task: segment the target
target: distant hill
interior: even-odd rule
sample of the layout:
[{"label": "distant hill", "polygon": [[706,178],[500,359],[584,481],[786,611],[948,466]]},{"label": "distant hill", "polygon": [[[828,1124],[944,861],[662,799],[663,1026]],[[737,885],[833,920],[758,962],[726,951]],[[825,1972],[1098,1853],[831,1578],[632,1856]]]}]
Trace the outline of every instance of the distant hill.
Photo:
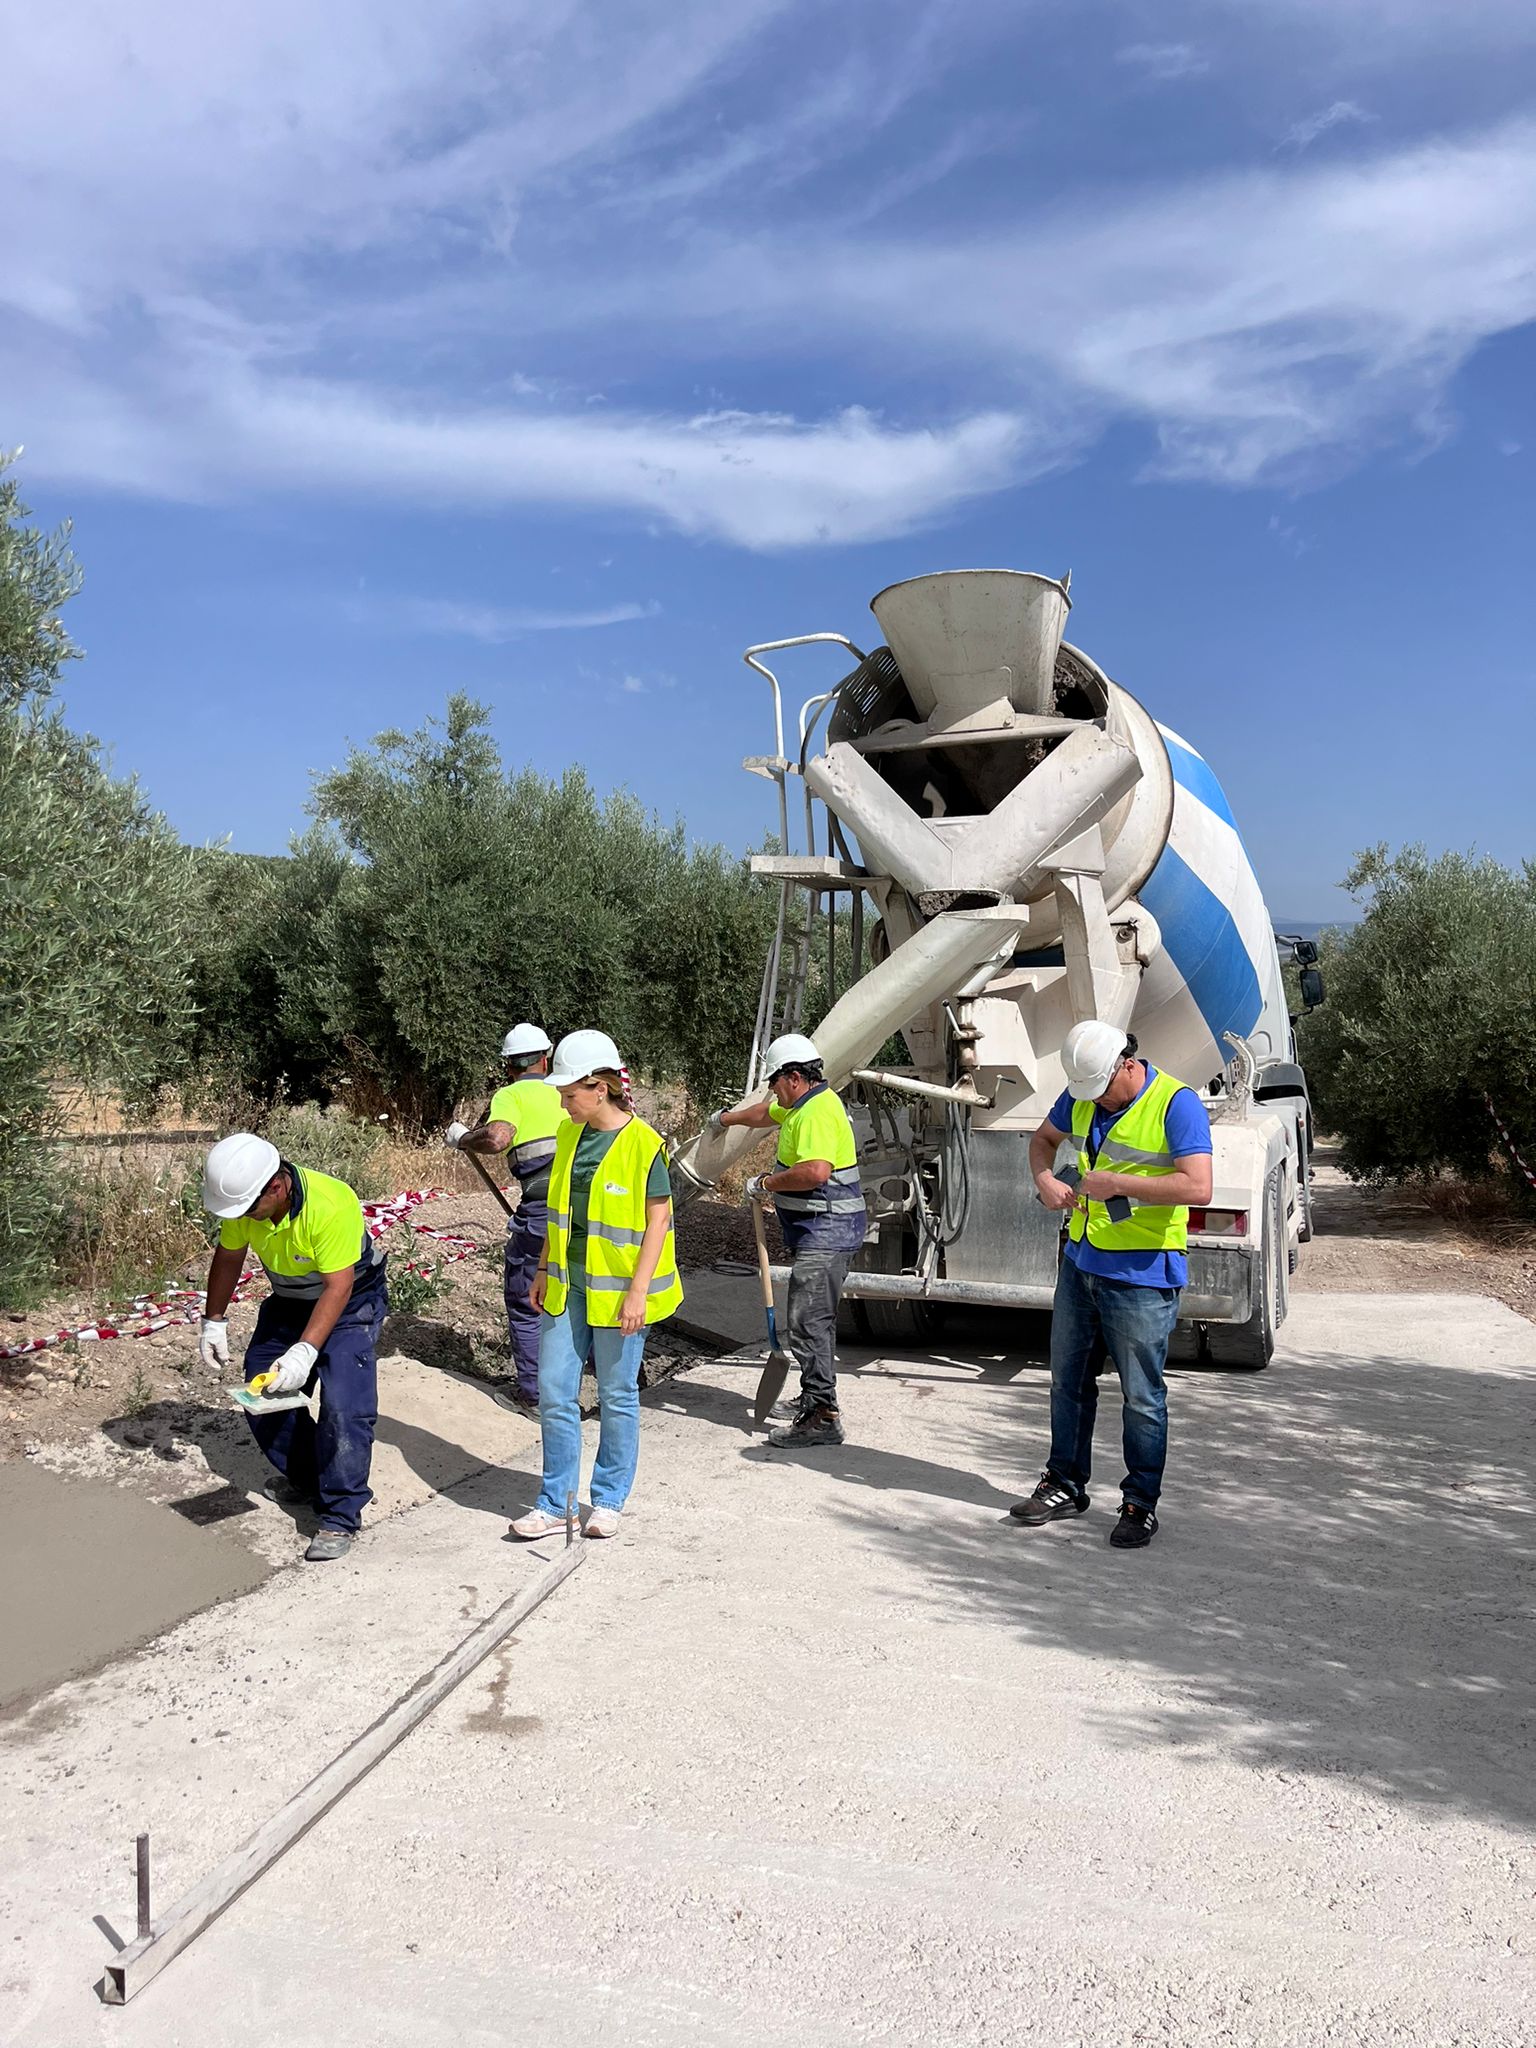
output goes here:
[{"label": "distant hill", "polygon": [[1273,929],[1278,933],[1312,939],[1316,938],[1322,930],[1334,927],[1347,927],[1360,921],[1355,917],[1337,917],[1324,920],[1289,920],[1277,917],[1273,921]]}]

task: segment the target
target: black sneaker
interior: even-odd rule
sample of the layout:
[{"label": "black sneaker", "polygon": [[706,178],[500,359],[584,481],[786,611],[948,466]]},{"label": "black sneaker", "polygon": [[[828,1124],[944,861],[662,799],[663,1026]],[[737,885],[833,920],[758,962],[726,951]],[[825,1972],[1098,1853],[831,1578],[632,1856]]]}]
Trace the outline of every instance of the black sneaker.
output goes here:
[{"label": "black sneaker", "polygon": [[1079,1493],[1047,1469],[1029,1498],[1013,1504],[1009,1510],[1010,1516],[1027,1526],[1040,1526],[1055,1519],[1084,1512],[1091,1503],[1087,1492]]},{"label": "black sneaker", "polygon": [[843,1444],[845,1440],[839,1411],[833,1407],[816,1406],[808,1408],[788,1427],[771,1432],[766,1440],[771,1446],[790,1449]]},{"label": "black sneaker", "polygon": [[1135,1502],[1123,1499],[1118,1519],[1109,1536],[1110,1545],[1127,1548],[1144,1547],[1150,1543],[1158,1528],[1157,1516],[1154,1510]]}]

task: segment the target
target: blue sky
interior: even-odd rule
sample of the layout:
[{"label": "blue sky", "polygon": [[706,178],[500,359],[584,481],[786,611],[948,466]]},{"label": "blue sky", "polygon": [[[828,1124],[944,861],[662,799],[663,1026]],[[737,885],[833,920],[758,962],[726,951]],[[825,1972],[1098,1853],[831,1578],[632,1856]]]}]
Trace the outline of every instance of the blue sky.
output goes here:
[{"label": "blue sky", "polygon": [[[767,698],[738,658],[748,642],[830,628],[872,645],[868,598],[898,576],[975,563],[1074,572],[1071,637],[1213,761],[1281,918],[1328,917],[1353,849],[1381,838],[1531,855],[1533,462],[1536,458],[1536,45],[1525,0],[1108,0],[804,5],[775,0],[267,0],[211,9],[201,0],[63,1],[7,23],[0,283],[0,442],[25,444],[23,490],[45,519],[72,514],[88,584],[70,619],[90,658],[69,673],[65,702],[189,837],[276,851],[302,823],[310,776],[386,725],[420,723],[458,686],[489,701],[507,755],[553,773],[571,761],[738,848],[767,829],[771,793],[737,764],[768,745]],[[836,679],[825,655],[785,670],[796,698]]]}]

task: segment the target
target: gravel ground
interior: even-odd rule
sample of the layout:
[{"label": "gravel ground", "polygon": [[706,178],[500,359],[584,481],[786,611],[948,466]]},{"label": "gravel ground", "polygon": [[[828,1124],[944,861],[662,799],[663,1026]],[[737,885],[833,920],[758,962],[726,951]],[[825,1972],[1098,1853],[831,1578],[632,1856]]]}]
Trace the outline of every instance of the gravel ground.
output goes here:
[{"label": "gravel ground", "polygon": [[153,1829],[161,1903],[174,1899],[538,1565],[503,1539],[504,1515],[527,1496],[532,1446],[377,1529],[342,1566],[278,1570],[252,1595],[197,1616],[135,1657],[55,1692],[0,1739],[0,1856],[13,1936],[0,1951],[0,2042],[122,2048],[455,2048],[514,2040],[769,2048],[873,2043],[1232,2044],[1232,2048],[1527,2048],[1536,2038],[1532,1921],[1531,1403],[1536,1331],[1494,1303],[1461,1294],[1303,1296],[1268,1374],[1179,1373],[1165,1529],[1146,1554],[1109,1549],[1111,1486],[1083,1519],[1030,1534],[1004,1512],[1037,1464],[1046,1426],[1046,1376],[1005,1334],[959,1352],[847,1359],[848,1446],[797,1458],[770,1452],[744,1428],[752,1369],[709,1363],[647,1395],[640,1483],[622,1533],[124,2013],[99,2010],[90,1987],[108,1948],[91,1915],[131,1931],[133,1833]]}]

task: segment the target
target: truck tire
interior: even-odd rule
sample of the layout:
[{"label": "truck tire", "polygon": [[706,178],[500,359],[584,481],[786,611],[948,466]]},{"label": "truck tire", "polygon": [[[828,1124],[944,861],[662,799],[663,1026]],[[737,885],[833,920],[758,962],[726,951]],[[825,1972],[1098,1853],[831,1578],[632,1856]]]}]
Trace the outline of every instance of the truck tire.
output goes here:
[{"label": "truck tire", "polygon": [[931,1341],[936,1331],[937,1315],[932,1306],[919,1300],[880,1300],[867,1298],[860,1302],[869,1326],[870,1339],[877,1344],[890,1344],[906,1347],[920,1347]]},{"label": "truck tire", "polygon": [[1298,1163],[1297,1200],[1298,1242],[1304,1244],[1311,1242],[1314,1234],[1314,1225],[1310,1146],[1303,1137]]},{"label": "truck tire", "polygon": [[1279,1169],[1267,1178],[1264,1200],[1264,1221],[1257,1278],[1257,1298],[1252,1314],[1243,1324],[1209,1324],[1208,1335],[1211,1357],[1219,1364],[1250,1371],[1265,1370],[1274,1352],[1275,1332],[1285,1310],[1287,1245]]}]

